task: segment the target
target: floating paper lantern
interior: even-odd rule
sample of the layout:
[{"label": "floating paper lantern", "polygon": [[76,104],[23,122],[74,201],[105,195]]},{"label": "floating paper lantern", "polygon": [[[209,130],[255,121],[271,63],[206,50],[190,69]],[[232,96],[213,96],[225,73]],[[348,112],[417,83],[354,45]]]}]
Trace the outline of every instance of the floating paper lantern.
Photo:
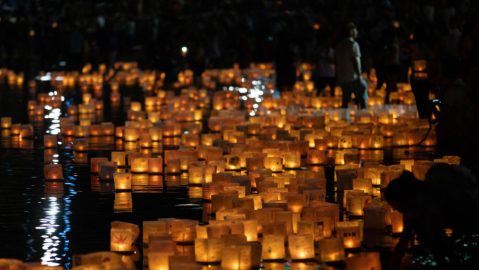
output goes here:
[{"label": "floating paper lantern", "polygon": [[148,173],[148,163],[149,165],[148,158],[146,157],[135,157],[131,159],[131,172],[136,173]]},{"label": "floating paper lantern", "polygon": [[361,220],[356,220],[354,221],[346,221],[338,222],[336,226],[337,235],[342,239],[345,248],[360,248],[362,241],[363,225]]},{"label": "floating paper lantern", "polygon": [[222,250],[224,249],[224,240],[220,238],[216,238],[200,239],[197,238],[195,241],[195,261],[203,263],[213,263],[221,261]]},{"label": "floating paper lantern", "polygon": [[281,172],[283,169],[282,158],[280,157],[266,157],[264,160],[264,167],[274,172]]},{"label": "floating paper lantern", "polygon": [[60,164],[48,164],[44,166],[44,176],[45,180],[63,180],[63,172],[62,165]]},{"label": "floating paper lantern", "polygon": [[116,173],[113,175],[115,186],[115,190],[131,190],[132,177],[131,173]]},{"label": "floating paper lantern", "polygon": [[318,250],[320,257],[321,262],[332,262],[343,261],[345,258],[345,254],[342,239],[336,237],[334,238],[329,238],[321,239],[318,243]]},{"label": "floating paper lantern", "polygon": [[[124,130],[124,136],[123,136],[125,141],[136,141],[138,140],[140,136],[139,129],[134,127],[125,127]],[[117,132],[117,135],[119,138],[118,134]]]},{"label": "floating paper lantern", "polygon": [[396,211],[394,211],[390,213],[391,220],[392,232],[394,234],[398,234],[402,233],[404,226],[403,220],[403,216],[400,212]]},{"label": "floating paper lantern", "polygon": [[55,135],[43,135],[43,147],[48,148],[52,148],[57,147],[57,136]]},{"label": "floating paper lantern", "polygon": [[364,194],[358,193],[351,193],[350,196],[346,197],[346,199],[347,211],[353,216],[363,216],[363,209],[366,204],[371,200],[371,196],[363,193]]},{"label": "floating paper lantern", "polygon": [[273,260],[284,259],[285,257],[285,236],[283,235],[277,235],[265,234],[264,236],[263,234],[262,247],[262,256],[263,260]]},{"label": "floating paper lantern", "polygon": [[199,164],[190,164],[188,171],[189,183],[190,184],[202,184],[204,181],[205,165]]},{"label": "floating paper lantern", "polygon": [[163,171],[163,160],[161,156],[153,158],[148,158],[148,172],[152,174],[161,174]]},{"label": "floating paper lantern", "polygon": [[245,245],[237,245],[233,246],[227,246],[222,250],[221,263],[221,269],[230,270],[247,270],[251,269],[252,265],[252,250],[251,246]]},{"label": "floating paper lantern", "polygon": [[11,117],[1,117],[0,124],[2,129],[7,129],[11,128],[12,124],[12,120]]},{"label": "floating paper lantern", "polygon": [[306,234],[302,235],[298,234],[296,235],[288,235],[288,241],[289,253],[292,260],[301,260],[310,259],[314,258],[314,242],[312,234]]},{"label": "floating paper lantern", "polygon": [[115,162],[103,162],[98,166],[100,167],[99,171],[99,175],[100,179],[105,180],[111,180],[115,177],[113,176],[116,171],[117,167]]},{"label": "floating paper lantern", "polygon": [[19,133],[20,139],[23,139],[28,138],[26,139],[33,137],[34,133],[34,130],[32,125],[28,124],[26,125],[21,125],[20,127],[20,131]]},{"label": "floating paper lantern", "polygon": [[167,174],[177,174],[181,173],[181,160],[179,159],[171,159],[167,161],[166,162],[166,169],[165,169]]},{"label": "floating paper lantern", "polygon": [[135,240],[134,237],[134,233],[131,229],[121,228],[111,228],[110,235],[110,250],[113,251],[124,252],[133,250],[132,246]]},{"label": "floating paper lantern", "polygon": [[88,150],[88,140],[84,138],[75,138],[73,142],[73,150],[79,152],[83,152]]},{"label": "floating paper lantern", "polygon": [[169,270],[169,256],[173,255],[175,253],[171,254],[166,252],[153,252],[149,251],[148,254],[148,269],[155,270]]},{"label": "floating paper lantern", "polygon": [[301,220],[303,221],[298,221],[297,228],[297,233],[300,234],[309,234],[313,236],[313,241],[318,241],[323,238],[323,224],[317,222],[309,221],[305,221]]},{"label": "floating paper lantern", "polygon": [[154,127],[150,127],[148,131],[151,139],[153,141],[160,141],[162,138],[162,130],[160,128]]},{"label": "floating paper lantern", "polygon": [[196,236],[196,228],[198,224],[198,221],[194,220],[184,219],[173,219],[168,222],[169,228],[169,232],[171,236],[173,241],[183,243],[193,242],[195,240]]},{"label": "floating paper lantern", "polygon": [[300,167],[301,165],[301,153],[299,152],[293,151],[295,152],[289,152],[285,154],[284,163],[284,167],[288,169],[296,169]]},{"label": "floating paper lantern", "polygon": [[112,151],[111,154],[111,161],[116,163],[118,167],[125,167],[126,165],[126,152]]}]

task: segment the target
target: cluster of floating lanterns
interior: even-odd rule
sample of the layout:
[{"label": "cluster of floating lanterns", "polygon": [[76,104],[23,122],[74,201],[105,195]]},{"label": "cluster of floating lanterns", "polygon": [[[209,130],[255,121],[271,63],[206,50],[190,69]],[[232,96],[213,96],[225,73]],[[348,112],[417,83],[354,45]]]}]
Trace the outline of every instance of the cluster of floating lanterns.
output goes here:
[{"label": "cluster of floating lanterns", "polygon": [[[190,198],[204,200],[205,225],[195,220],[169,218],[142,222],[142,240],[145,265],[152,269],[248,269],[262,265],[268,269],[283,269],[283,260],[292,260],[291,269],[315,269],[307,261],[326,263],[345,261],[347,269],[380,269],[379,252],[360,252],[366,230],[375,230],[395,235],[402,231],[402,215],[390,208],[381,198],[381,190],[405,169],[411,171],[421,180],[434,162],[459,163],[458,157],[445,157],[435,161],[404,159],[398,164],[384,165],[383,149],[435,145],[435,130],[428,131],[429,122],[418,119],[409,85],[401,84],[391,98],[401,104],[383,105],[384,89],[376,91],[371,87],[368,109],[341,109],[341,92],[339,88],[326,90],[333,96],[318,96],[311,80],[311,66],[301,65],[301,78],[290,92],[273,94],[274,85],[267,79],[274,76],[271,65],[263,64],[247,69],[207,70],[201,77],[205,89],[193,87],[192,71],[181,72],[175,85],[177,92],[163,90],[164,73],[139,70],[134,63],[119,63],[116,67],[120,72],[115,73],[102,66],[94,73],[88,65],[81,73],[51,74],[53,85],[63,90],[77,86],[82,90],[82,103],[68,107],[66,115],[59,118],[59,135],[48,134],[43,136],[45,152],[57,148],[59,137],[75,152],[75,163],[89,163],[91,174],[98,174],[100,181],[113,181],[115,194],[114,211],[132,211],[132,187],[145,176],[162,181],[162,177],[179,176],[189,188]],[[140,232],[139,225],[122,222],[111,222],[110,251],[78,256],[75,260],[77,270],[93,265],[114,269],[132,266],[122,255],[135,250]],[[105,87],[109,88],[112,111],[122,103],[128,108],[126,123],[117,127],[111,122],[97,122],[95,117],[104,111],[102,96]],[[27,105],[31,115],[43,115],[45,106],[59,108],[62,103],[60,92],[56,95],[39,95]],[[1,117],[1,128],[12,136],[27,139],[34,135],[33,125],[12,124],[11,117]],[[106,138],[117,148],[108,156],[87,158],[91,140]],[[334,165],[334,183],[337,194],[336,203],[326,202],[326,181],[324,165]],[[144,92],[144,102],[132,101],[120,94],[120,88],[139,84]],[[47,181],[63,180],[62,165],[58,163],[45,164],[44,175]],[[264,94],[248,96],[249,91],[259,82],[264,84]],[[210,91],[220,85],[235,84],[224,91]],[[19,80],[8,79],[8,83],[17,84]]]}]

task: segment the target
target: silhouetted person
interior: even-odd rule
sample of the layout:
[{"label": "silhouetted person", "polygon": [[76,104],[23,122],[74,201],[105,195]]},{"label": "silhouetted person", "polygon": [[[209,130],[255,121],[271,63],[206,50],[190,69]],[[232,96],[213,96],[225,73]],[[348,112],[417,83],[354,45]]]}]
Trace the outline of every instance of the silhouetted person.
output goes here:
[{"label": "silhouetted person", "polygon": [[331,94],[334,94],[334,89],[336,84],[335,73],[335,51],[332,46],[332,42],[329,38],[320,48],[319,53],[317,69],[317,86],[318,92],[322,92],[328,84],[331,90]]},{"label": "silhouetted person", "polygon": [[[409,243],[415,235],[425,248],[431,252],[438,264],[440,269],[468,269],[472,266],[477,266],[479,249],[478,247],[465,248],[467,253],[476,254],[470,258],[457,251],[457,246],[459,242],[467,247],[468,239],[479,232],[479,192],[477,181],[468,170],[461,167],[444,164],[436,164],[427,172],[425,181],[420,181],[410,172],[406,171],[398,178],[392,181],[386,188],[384,195],[388,203],[394,208],[402,213],[404,218],[404,230],[391,258],[389,265],[391,269],[399,269],[401,259],[407,249]],[[446,235],[445,229],[452,229],[452,235]]]},{"label": "silhouetted person", "polygon": [[346,108],[351,100],[351,94],[354,93],[356,98],[356,104],[361,108],[365,108],[367,99],[367,84],[361,77],[361,54],[359,46],[356,40],[358,33],[356,26],[352,23],[347,24],[347,35],[336,48],[336,75],[337,83],[342,87],[342,107]]}]

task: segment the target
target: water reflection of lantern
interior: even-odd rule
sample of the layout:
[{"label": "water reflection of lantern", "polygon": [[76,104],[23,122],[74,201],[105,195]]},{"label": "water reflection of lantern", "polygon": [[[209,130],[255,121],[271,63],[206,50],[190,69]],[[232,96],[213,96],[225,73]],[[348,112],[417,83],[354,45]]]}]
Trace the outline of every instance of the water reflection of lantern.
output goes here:
[{"label": "water reflection of lantern", "polygon": [[45,180],[62,180],[63,178],[63,174],[62,165],[60,164],[48,164],[44,166],[44,176]]},{"label": "water reflection of lantern", "polygon": [[115,189],[116,190],[131,190],[131,182],[132,177],[131,173],[116,173],[112,176],[114,177]]},{"label": "water reflection of lantern", "polygon": [[361,252],[347,258],[346,259],[346,268],[349,270],[374,269],[381,269],[381,265],[380,256],[378,252]]},{"label": "water reflection of lantern", "polygon": [[288,241],[289,253],[292,260],[299,260],[310,259],[314,258],[314,245],[313,236],[309,234],[302,235],[299,234],[295,235],[288,235]]},{"label": "water reflection of lantern", "polygon": [[126,165],[126,152],[112,151],[111,154],[111,161],[116,163],[118,167],[125,167]]},{"label": "water reflection of lantern", "polygon": [[286,236],[282,235],[265,234],[264,236],[263,234],[262,245],[262,256],[263,260],[273,260],[284,259],[285,257],[285,237]]},{"label": "water reflection of lantern", "polygon": [[343,240],[344,248],[357,248],[361,246],[362,240],[362,233],[363,227],[362,220],[356,220],[354,221],[346,221],[338,222],[336,228],[337,233],[339,237]]},{"label": "water reflection of lantern", "polygon": [[132,210],[132,196],[131,192],[117,192],[116,194],[115,192],[114,205],[114,210],[117,212],[131,212]]},{"label": "water reflection of lantern", "polygon": [[330,262],[343,261],[345,258],[345,254],[342,239],[336,237],[334,238],[329,238],[321,239],[318,244],[318,250],[320,257],[321,262]]},{"label": "water reflection of lantern", "polygon": [[197,238],[195,241],[195,261],[203,263],[209,263],[220,262],[221,260],[222,251],[224,247],[224,240],[220,238],[216,238],[200,239]]},{"label": "water reflection of lantern", "polygon": [[390,213],[391,220],[392,232],[394,234],[398,234],[402,233],[404,227],[403,220],[403,216],[400,212],[396,211],[394,211]]},{"label": "water reflection of lantern", "polygon": [[100,164],[104,162],[108,162],[108,158],[102,157],[94,157],[90,159],[90,172],[93,173],[97,173],[99,172]]}]

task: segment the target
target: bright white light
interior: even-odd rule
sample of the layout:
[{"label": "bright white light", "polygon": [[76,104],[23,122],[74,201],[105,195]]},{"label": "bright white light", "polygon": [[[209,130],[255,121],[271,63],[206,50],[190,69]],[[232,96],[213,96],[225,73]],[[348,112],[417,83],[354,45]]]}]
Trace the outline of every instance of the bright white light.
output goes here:
[{"label": "bright white light", "polygon": [[186,46],[182,46],[181,48],[181,52],[184,56],[185,55],[188,53],[188,48]]}]

